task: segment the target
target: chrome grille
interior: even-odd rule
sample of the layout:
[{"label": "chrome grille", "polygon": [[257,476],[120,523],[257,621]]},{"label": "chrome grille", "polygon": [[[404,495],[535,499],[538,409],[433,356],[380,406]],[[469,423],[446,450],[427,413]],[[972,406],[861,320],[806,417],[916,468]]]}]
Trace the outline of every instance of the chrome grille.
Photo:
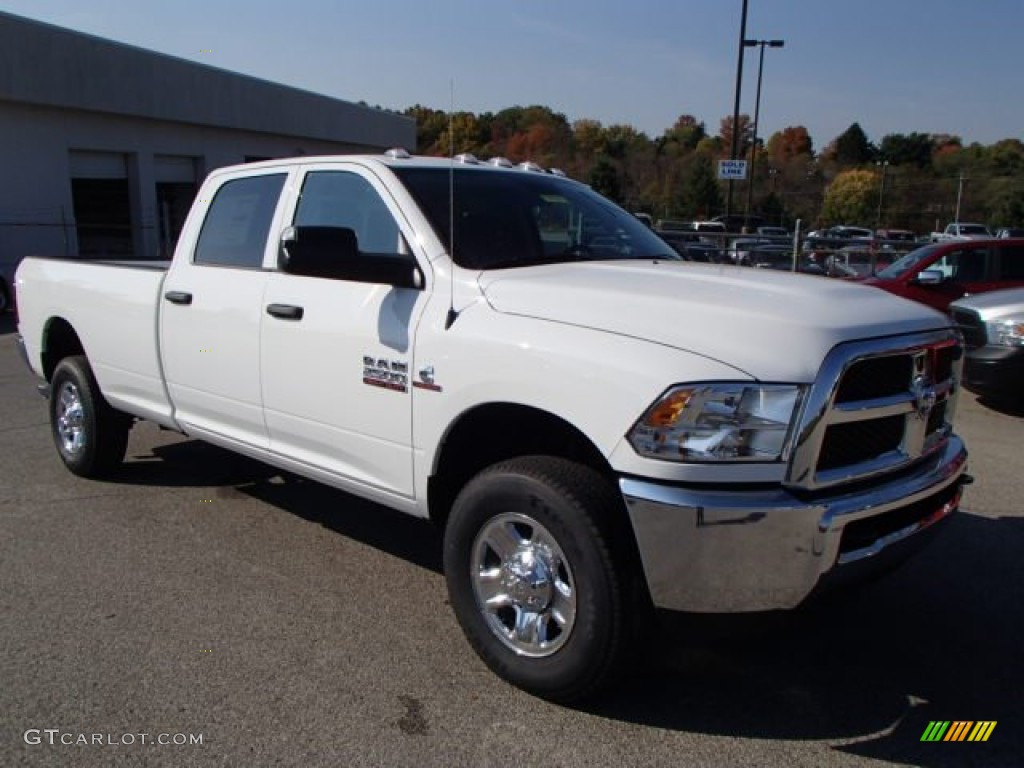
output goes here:
[{"label": "chrome grille", "polygon": [[787,475],[787,483],[791,488],[812,491],[902,470],[941,447],[950,435],[962,367],[962,345],[957,332],[950,330],[840,345],[827,357],[805,402]]}]

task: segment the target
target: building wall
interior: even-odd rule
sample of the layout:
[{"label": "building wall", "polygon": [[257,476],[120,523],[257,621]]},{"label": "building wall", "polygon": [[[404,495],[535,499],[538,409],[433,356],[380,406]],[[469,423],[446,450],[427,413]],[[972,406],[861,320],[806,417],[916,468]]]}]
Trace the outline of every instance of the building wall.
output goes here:
[{"label": "building wall", "polygon": [[157,200],[157,183],[192,176],[197,187],[209,170],[255,158],[381,151],[391,146],[415,146],[415,123],[409,118],[216,69],[6,14],[0,14],[0,265],[28,254],[75,255],[78,249],[71,178],[116,164],[125,169],[131,200],[132,255],[143,258],[165,257],[166,245],[160,238],[161,209]]}]

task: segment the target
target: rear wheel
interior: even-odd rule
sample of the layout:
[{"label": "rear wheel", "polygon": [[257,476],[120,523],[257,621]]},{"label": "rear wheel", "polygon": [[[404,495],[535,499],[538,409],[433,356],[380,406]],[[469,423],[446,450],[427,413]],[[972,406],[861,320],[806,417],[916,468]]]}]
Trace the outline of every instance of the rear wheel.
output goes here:
[{"label": "rear wheel", "polygon": [[495,673],[522,689],[550,700],[568,702],[592,695],[611,680],[628,657],[637,613],[634,604],[637,568],[614,532],[621,519],[621,503],[607,479],[593,470],[563,459],[548,457],[523,457],[492,466],[472,479],[456,499],[445,531],[444,562],[451,603],[465,634],[476,652]]},{"label": "rear wheel", "polygon": [[63,359],[57,366],[51,379],[49,405],[52,434],[59,456],[70,471],[82,477],[98,477],[108,474],[120,464],[124,457],[128,436],[132,422],[131,417],[112,408],[102,396],[85,356],[74,356]]}]

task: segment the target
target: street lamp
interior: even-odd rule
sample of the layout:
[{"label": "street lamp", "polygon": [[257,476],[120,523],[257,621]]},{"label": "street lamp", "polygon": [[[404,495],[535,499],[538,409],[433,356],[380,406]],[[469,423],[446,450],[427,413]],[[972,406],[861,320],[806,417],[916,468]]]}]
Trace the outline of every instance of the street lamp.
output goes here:
[{"label": "street lamp", "polygon": [[[745,220],[745,226],[749,226],[749,220],[754,178],[754,170],[756,154],[760,101],[765,47],[776,48],[783,48],[786,42],[780,39],[766,40],[745,40],[743,42],[743,47],[760,47],[758,75],[756,93],[752,143],[750,153]],[[737,128],[734,124],[734,136]]]},{"label": "street lamp", "polygon": [[876,165],[881,166],[881,176],[879,196],[876,219],[876,230],[881,227],[883,206],[887,169],[889,165],[889,160],[876,162]]},{"label": "street lamp", "polygon": [[[740,30],[739,35],[738,58],[735,87],[730,159],[736,161],[738,148],[738,127],[745,45],[745,40],[748,4],[748,0],[743,0],[742,5]],[[727,179],[726,222],[727,228],[731,228],[732,205],[733,201],[733,180],[731,176]]]}]

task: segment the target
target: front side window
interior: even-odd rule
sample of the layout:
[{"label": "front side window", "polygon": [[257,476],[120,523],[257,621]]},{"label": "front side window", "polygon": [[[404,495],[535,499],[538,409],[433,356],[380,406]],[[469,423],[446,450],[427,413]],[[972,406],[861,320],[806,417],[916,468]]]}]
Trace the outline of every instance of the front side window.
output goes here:
[{"label": "front side window", "polygon": [[250,268],[261,268],[272,221],[286,174],[268,174],[237,179],[226,182],[217,191],[206,215],[194,254],[194,262],[198,264]]},{"label": "front side window", "polygon": [[399,227],[384,201],[368,181],[357,174],[345,171],[313,171],[306,176],[293,222],[295,226],[328,226],[351,228],[355,233],[359,250],[364,253],[395,254],[401,252]]}]

